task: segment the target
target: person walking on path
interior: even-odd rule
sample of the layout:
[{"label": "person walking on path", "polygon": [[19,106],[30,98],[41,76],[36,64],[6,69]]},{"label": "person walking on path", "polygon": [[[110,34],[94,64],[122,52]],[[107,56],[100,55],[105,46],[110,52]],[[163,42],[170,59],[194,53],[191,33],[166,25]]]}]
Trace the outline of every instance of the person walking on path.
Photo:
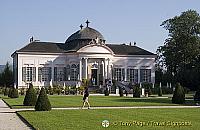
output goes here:
[{"label": "person walking on path", "polygon": [[82,108],[84,108],[86,103],[87,103],[88,107],[88,109],[90,109],[89,96],[88,86],[87,88],[86,86],[83,94],[83,104]]}]

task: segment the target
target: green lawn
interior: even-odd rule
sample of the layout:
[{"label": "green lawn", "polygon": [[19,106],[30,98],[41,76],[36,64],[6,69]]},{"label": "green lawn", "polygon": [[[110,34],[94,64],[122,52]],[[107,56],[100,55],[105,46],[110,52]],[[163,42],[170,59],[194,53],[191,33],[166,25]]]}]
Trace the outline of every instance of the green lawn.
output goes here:
[{"label": "green lawn", "polygon": [[[103,129],[110,130],[115,130],[120,129],[127,130],[131,130],[135,129],[140,130],[187,130],[198,130],[200,127],[200,115],[199,117],[200,109],[198,108],[193,108],[189,109],[183,108],[185,109],[118,109],[110,110],[112,109],[96,110],[54,110],[46,112],[41,112],[29,111],[17,112],[22,116],[31,124],[37,129],[44,130],[105,130]],[[169,126],[170,122],[189,122],[188,126]],[[110,122],[110,126],[108,128],[104,128],[101,124],[103,120],[107,120]],[[149,126],[141,126],[141,123],[149,123]],[[156,122],[161,124],[167,122],[161,126],[156,126]],[[124,126],[127,122],[131,126]]]},{"label": "green lawn", "polygon": [[[177,105],[171,103],[171,98],[155,98],[157,97],[149,98],[139,98],[125,97],[107,96],[90,96],[90,98],[89,98],[91,106],[131,106],[154,106]],[[60,96],[52,95],[54,96],[49,96],[49,99],[51,103],[52,107],[80,107],[82,104],[82,96]],[[24,108],[23,103],[24,96],[20,96],[20,97],[15,99],[7,98],[4,97],[3,99],[13,108]],[[193,100],[187,100],[186,104],[183,105],[193,105]]]}]

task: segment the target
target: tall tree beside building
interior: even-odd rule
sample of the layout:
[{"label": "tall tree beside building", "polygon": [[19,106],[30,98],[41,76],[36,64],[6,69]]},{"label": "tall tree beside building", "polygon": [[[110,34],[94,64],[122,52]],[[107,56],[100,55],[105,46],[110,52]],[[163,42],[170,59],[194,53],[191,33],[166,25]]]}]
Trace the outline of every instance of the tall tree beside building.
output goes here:
[{"label": "tall tree beside building", "polygon": [[0,79],[1,81],[0,82],[2,86],[9,87],[13,85],[13,73],[11,68],[12,68],[8,62],[7,62],[5,67],[2,73],[1,74]]},{"label": "tall tree beside building", "polygon": [[182,86],[188,87],[195,90],[200,83],[200,63],[199,65],[200,57],[200,17],[198,13],[196,11],[192,10],[187,10],[189,11],[183,12],[180,16],[176,16],[163,22],[161,25],[164,28],[169,32],[168,37],[165,41],[164,45],[159,47],[157,51],[158,55],[158,63],[159,65],[163,65],[166,67],[168,72],[173,76],[176,81],[177,82],[181,82]]}]

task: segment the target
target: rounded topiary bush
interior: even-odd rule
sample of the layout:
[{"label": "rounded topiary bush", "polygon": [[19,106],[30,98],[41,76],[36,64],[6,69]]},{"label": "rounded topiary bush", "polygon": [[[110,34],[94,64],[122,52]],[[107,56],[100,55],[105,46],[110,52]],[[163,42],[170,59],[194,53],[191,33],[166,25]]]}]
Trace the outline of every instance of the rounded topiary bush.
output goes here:
[{"label": "rounded topiary bush", "polygon": [[135,97],[139,98],[141,93],[141,90],[139,84],[137,84],[133,86],[133,97]]},{"label": "rounded topiary bush", "polygon": [[172,103],[179,104],[183,104],[185,101],[185,93],[183,88],[180,84],[179,82],[176,86],[172,99]]},{"label": "rounded topiary bush", "polygon": [[49,89],[49,94],[52,95],[54,94],[53,88],[51,86]]},{"label": "rounded topiary bush", "polygon": [[10,98],[18,98],[19,96],[18,89],[14,88],[12,88],[11,91]]},{"label": "rounded topiary bush", "polygon": [[51,109],[51,105],[45,90],[43,87],[40,91],[40,93],[37,100],[35,107],[35,110],[38,111],[50,111]]},{"label": "rounded topiary bush", "polygon": [[162,88],[160,86],[158,89],[158,96],[162,96]]},{"label": "rounded topiary bush", "polygon": [[123,97],[123,90],[120,86],[119,88],[119,93],[120,97]]},{"label": "rounded topiary bush", "polygon": [[9,92],[9,88],[5,88],[4,91],[4,96],[8,96]]},{"label": "rounded topiary bush", "polygon": [[198,103],[200,102],[200,90],[196,91],[196,92],[194,96],[194,100],[197,104]]},{"label": "rounded topiary bush", "polygon": [[109,96],[109,91],[107,86],[106,89],[104,91],[105,96]]},{"label": "rounded topiary bush", "polygon": [[9,88],[8,93],[8,97],[11,97],[13,89],[14,88]]},{"label": "rounded topiary bush", "polygon": [[29,84],[29,87],[27,91],[26,92],[26,93],[23,103],[24,106],[35,106],[37,99],[37,97],[36,90],[34,89],[32,84]]}]

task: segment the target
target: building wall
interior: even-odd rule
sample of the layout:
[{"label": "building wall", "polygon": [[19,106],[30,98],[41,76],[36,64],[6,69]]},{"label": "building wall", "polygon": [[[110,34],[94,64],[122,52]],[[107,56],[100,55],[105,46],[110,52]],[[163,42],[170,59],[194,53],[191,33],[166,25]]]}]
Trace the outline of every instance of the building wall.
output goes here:
[{"label": "building wall", "polygon": [[[44,55],[26,54],[18,54],[18,55],[12,59],[16,59],[17,56],[18,58],[18,63],[16,62],[13,63],[17,65],[13,65],[16,66],[18,66],[17,77],[19,78],[15,78],[16,80],[15,82],[18,87],[22,87],[26,86],[26,84],[23,80],[22,82],[22,67],[36,67],[36,82],[32,82],[34,86],[39,86],[44,85],[44,83],[44,82],[39,82],[38,79],[38,68],[41,67],[51,67],[52,69],[52,78],[53,80],[54,72],[54,67],[65,67],[67,63],[68,64],[73,63],[78,63],[77,56],[75,55],[56,54],[55,55],[51,54],[47,55],[43,54]],[[49,83],[45,82],[46,83],[45,85],[47,86],[51,85]]]},{"label": "building wall", "polygon": [[[13,59],[14,73],[18,73],[15,77],[15,82],[16,86],[21,87],[27,86],[26,85],[26,84],[22,79],[22,67],[36,67],[36,82],[32,82],[34,86],[44,86],[42,85],[49,86],[51,82],[42,82],[38,81],[38,67],[51,67],[52,72],[51,76],[53,80],[54,74],[54,67],[66,67],[67,64],[74,64],[72,63],[79,64],[80,62],[80,58],[78,57],[82,57],[82,65],[83,67],[82,74],[85,75],[84,68],[84,58],[104,58],[105,68],[106,71],[104,75],[105,75],[105,79],[108,78],[112,78],[111,72],[112,73],[111,69],[117,67],[125,68],[125,69],[129,68],[138,69],[138,70],[143,69],[151,69],[151,82],[154,83],[155,81],[155,57],[153,56],[114,56],[114,57],[108,54],[57,54],[29,54],[18,54],[13,57]],[[65,83],[74,84],[76,83],[73,81],[69,81]],[[63,85],[63,82],[59,83],[59,84]],[[92,60],[90,61],[94,61],[96,60]],[[138,78],[140,77],[139,75]]]},{"label": "building wall", "polygon": [[126,56],[128,57],[122,56],[117,56],[112,59],[111,60],[111,64],[113,67],[114,68],[124,68],[125,70],[125,74],[127,68],[138,69],[138,82],[140,82],[140,69],[151,69],[151,82],[154,83],[155,83],[155,56]]}]

